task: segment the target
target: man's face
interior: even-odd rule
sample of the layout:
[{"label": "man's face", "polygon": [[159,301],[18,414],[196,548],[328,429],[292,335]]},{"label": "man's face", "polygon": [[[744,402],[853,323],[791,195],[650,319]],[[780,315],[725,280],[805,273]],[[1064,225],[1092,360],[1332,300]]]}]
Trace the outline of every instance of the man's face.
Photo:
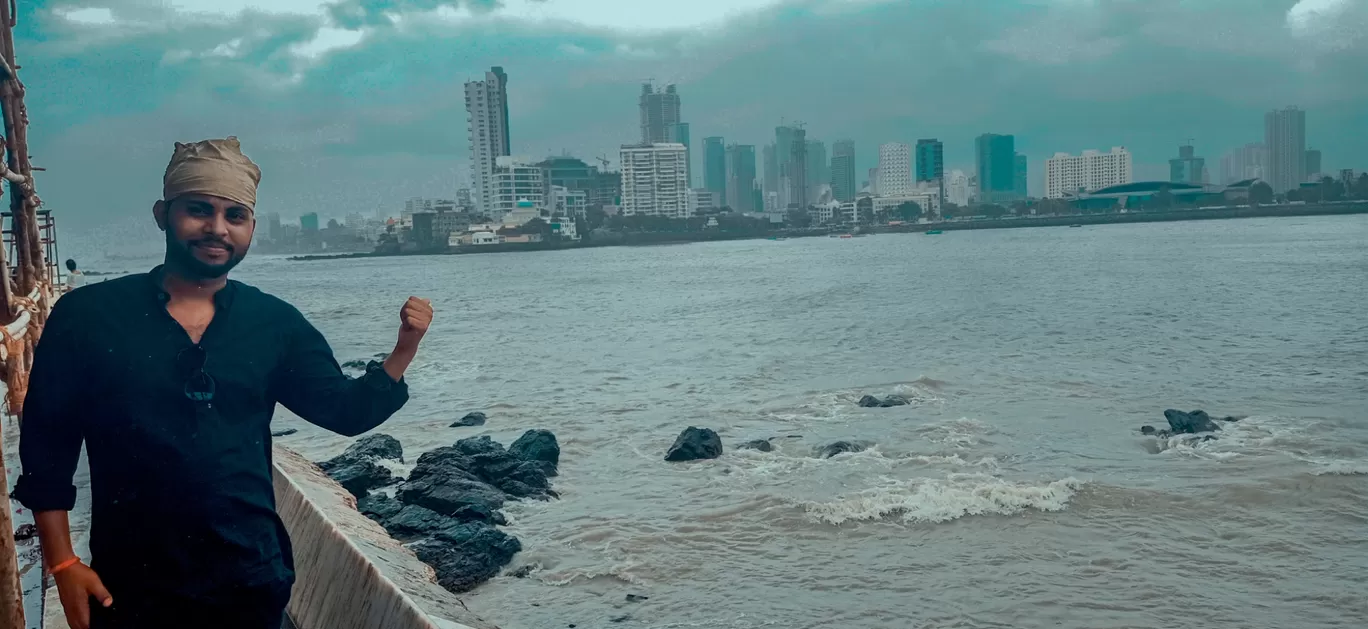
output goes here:
[{"label": "man's face", "polygon": [[165,231],[168,257],[182,272],[204,279],[215,279],[224,276],[245,257],[250,245],[255,225],[254,211],[230,199],[200,194],[187,194],[170,201],[163,201],[158,203],[158,223]]}]

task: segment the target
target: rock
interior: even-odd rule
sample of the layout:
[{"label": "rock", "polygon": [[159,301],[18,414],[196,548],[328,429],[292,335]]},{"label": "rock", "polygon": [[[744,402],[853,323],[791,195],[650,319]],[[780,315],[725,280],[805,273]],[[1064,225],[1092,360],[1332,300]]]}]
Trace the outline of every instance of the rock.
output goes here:
[{"label": "rock", "polygon": [[763,452],[772,452],[774,448],[771,442],[766,439],[758,439],[743,443],[738,446],[738,449],[744,449],[757,450]]},{"label": "rock", "polygon": [[886,408],[891,407],[908,405],[912,402],[906,397],[901,395],[890,395],[881,400],[880,407]]},{"label": "rock", "polygon": [[1192,434],[1222,430],[1204,411],[1194,411],[1190,413],[1170,409],[1163,412],[1174,434]]},{"label": "rock", "polygon": [[631,619],[631,615],[621,615],[623,616],[618,616],[610,619],[610,622],[615,623],[619,623],[627,621]]},{"label": "rock", "polygon": [[399,501],[407,505],[421,506],[444,515],[452,515],[469,506],[480,507],[492,512],[502,507],[505,500],[503,492],[484,482],[458,470],[454,470],[447,474],[433,473],[423,476],[416,481],[409,481],[400,488],[397,494]]},{"label": "rock", "polygon": [[520,567],[515,570],[510,572],[508,576],[521,579],[526,578],[532,574],[536,570],[536,566],[529,564]]},{"label": "rock", "polygon": [[357,499],[357,510],[364,515],[373,520],[384,525],[387,520],[393,517],[403,509],[404,505],[386,494],[373,494]]},{"label": "rock", "polygon": [[882,406],[882,401],[874,396],[868,395],[863,395],[857,403],[859,407],[872,408],[876,408]]},{"label": "rock", "polygon": [[1246,418],[1245,416],[1227,416],[1219,420],[1223,422],[1234,423],[1241,421]]},{"label": "rock", "polygon": [[640,602],[645,601],[650,599],[646,596],[633,594],[630,593],[626,595],[625,601],[631,603]]},{"label": "rock", "polygon": [[365,497],[370,489],[381,487],[392,484],[397,481],[388,468],[377,463],[372,459],[362,458],[346,460],[332,464],[325,470],[328,475],[339,483],[350,493],[359,498]]},{"label": "rock", "polygon": [[299,431],[296,429],[287,429],[283,430],[277,431],[271,433],[272,438],[278,438],[292,435],[297,433]]},{"label": "rock", "polygon": [[1210,441],[1214,441],[1218,439],[1218,438],[1212,435],[1207,435],[1202,438],[1203,443],[1204,442]]},{"label": "rock", "polygon": [[722,444],[720,438],[716,432],[709,429],[690,426],[682,432],[668,451],[665,457],[666,461],[676,462],[718,458],[723,452]]},{"label": "rock", "polygon": [[861,452],[867,449],[865,445],[858,443],[846,441],[838,441],[822,447],[818,451],[819,458],[830,458],[842,453],[852,453]]},{"label": "rock", "polygon": [[448,426],[453,428],[458,427],[466,427],[481,426],[485,424],[487,420],[486,414],[482,412],[472,412]]},{"label": "rock", "polygon": [[17,527],[14,532],[14,541],[25,541],[33,539],[37,536],[38,533],[35,525],[30,523],[26,523]]},{"label": "rock", "polygon": [[1156,433],[1156,429],[1152,426],[1146,425],[1139,428],[1142,435],[1153,435]]},{"label": "rock", "polygon": [[549,464],[549,468],[543,465],[543,469],[547,476],[555,476],[559,463],[560,449],[555,435],[551,431],[537,429],[527,431],[508,447],[508,452],[513,455],[525,461],[535,461]]},{"label": "rock", "polygon": [[350,446],[340,455],[331,460],[368,458],[389,460],[404,463],[402,446],[398,440],[386,434],[372,434],[360,438]]},{"label": "rock", "polygon": [[341,367],[345,369],[355,369],[362,370],[366,369],[368,363],[364,360],[350,360],[343,363]]},{"label": "rock", "polygon": [[439,585],[454,593],[462,593],[497,575],[502,568],[510,563],[515,554],[522,550],[519,540],[491,526],[477,523],[468,523],[445,529],[432,538],[413,545],[412,549],[420,560],[435,568]]},{"label": "rock", "polygon": [[440,536],[453,527],[469,524],[498,525],[506,525],[507,521],[502,513],[479,506],[467,506],[450,515],[445,515],[417,505],[403,505],[401,509],[379,521],[391,535],[400,540],[411,540],[426,537]]}]

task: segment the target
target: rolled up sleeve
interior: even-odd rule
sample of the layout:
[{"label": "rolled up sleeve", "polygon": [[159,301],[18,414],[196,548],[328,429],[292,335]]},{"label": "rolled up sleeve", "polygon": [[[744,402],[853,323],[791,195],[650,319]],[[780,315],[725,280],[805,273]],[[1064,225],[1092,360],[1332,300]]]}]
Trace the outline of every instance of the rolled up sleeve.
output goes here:
[{"label": "rolled up sleeve", "polygon": [[20,456],[22,470],[13,493],[14,498],[33,511],[70,511],[75,505],[76,491],[72,481],[77,466],[83,439],[81,410],[83,370],[80,354],[79,308],[69,296],[59,300],[51,312],[35,350],[20,427]]},{"label": "rolled up sleeve", "polygon": [[401,408],[408,401],[408,385],[403,379],[395,382],[375,362],[371,363],[365,375],[359,378],[352,378],[343,373],[323,335],[296,311],[296,318],[274,383],[275,397],[287,408],[309,422],[342,435],[353,436],[364,433],[380,425]]}]

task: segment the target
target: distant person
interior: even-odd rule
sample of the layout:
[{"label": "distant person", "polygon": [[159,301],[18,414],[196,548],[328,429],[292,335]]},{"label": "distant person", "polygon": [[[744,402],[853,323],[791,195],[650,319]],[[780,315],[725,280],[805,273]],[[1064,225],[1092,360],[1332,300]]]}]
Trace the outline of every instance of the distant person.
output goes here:
[{"label": "distant person", "polygon": [[[53,574],[72,629],[153,629],[172,628],[279,629],[294,577],[291,543],[276,510],[272,485],[270,423],[278,402],[314,424],[351,437],[377,427],[405,404],[409,390],[403,376],[434,316],[428,301],[410,297],[400,308],[395,349],[383,363],[371,362],[362,378],[345,377],[324,337],[290,304],[226,276],[247,254],[253,235],[259,170],[233,137],[176,145],[152,216],[165,234],[165,263],[145,273],[91,285],[57,300],[36,350],[21,427],[21,474],[13,495],[35,513],[46,567]],[[92,493],[91,566],[83,565],[73,551],[67,519],[77,494],[72,482],[83,440],[88,454]]]},{"label": "distant person", "polygon": [[64,262],[68,272],[67,275],[66,285],[68,289],[73,289],[79,287],[84,284],[84,274],[77,268],[77,264],[74,259],[68,259]]}]

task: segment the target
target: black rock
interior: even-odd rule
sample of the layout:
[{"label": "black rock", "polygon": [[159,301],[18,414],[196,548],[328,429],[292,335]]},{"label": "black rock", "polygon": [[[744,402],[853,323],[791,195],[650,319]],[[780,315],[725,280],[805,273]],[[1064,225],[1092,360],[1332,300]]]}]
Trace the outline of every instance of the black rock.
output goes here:
[{"label": "black rock", "polygon": [[1194,411],[1190,413],[1170,409],[1164,411],[1165,417],[1171,427],[1173,434],[1192,434],[1222,430],[1204,411]]},{"label": "black rock", "polygon": [[1142,435],[1153,435],[1156,433],[1156,429],[1152,426],[1146,425],[1139,428]]},{"label": "black rock", "polygon": [[739,445],[737,449],[746,449],[757,450],[763,452],[772,452],[774,448],[771,442],[766,439],[759,439],[746,442]]},{"label": "black rock", "polygon": [[867,446],[859,443],[847,441],[838,441],[822,447],[817,451],[820,458],[830,458],[842,453],[852,453],[861,452],[867,449]]},{"label": "black rock", "polygon": [[442,530],[431,539],[414,544],[412,548],[419,559],[435,569],[439,585],[454,593],[462,593],[497,575],[522,548],[519,540],[491,526],[477,523],[468,523]]},{"label": "black rock", "polygon": [[1235,423],[1240,421],[1246,418],[1245,416],[1227,416],[1219,420],[1224,422]]},{"label": "black rock", "polygon": [[[550,431],[538,429],[527,431],[508,447],[508,452],[525,461],[537,461],[549,464],[548,476],[555,476],[559,463],[560,449],[555,435]],[[543,466],[543,470],[548,471],[547,467]]]},{"label": "black rock", "polygon": [[299,431],[296,429],[286,429],[284,430],[276,431],[271,433],[271,436],[274,438],[289,436],[297,433]]},{"label": "black rock", "polygon": [[486,414],[482,412],[470,412],[462,418],[451,424],[450,427],[466,427],[481,426],[485,424],[487,420]]},{"label": "black rock", "polygon": [[476,437],[471,437],[459,440],[454,446],[458,451],[468,456],[482,454],[505,454],[506,451],[502,445],[487,435]]},{"label": "black rock", "polygon": [[367,458],[347,459],[338,462],[332,462],[325,471],[328,475],[339,483],[350,493],[359,498],[365,497],[370,489],[386,486],[397,481],[389,469]]},{"label": "black rock", "polygon": [[632,594],[628,593],[625,598],[626,602],[640,602],[644,601],[649,600],[649,597],[640,595]]},{"label": "black rock", "polygon": [[17,527],[14,532],[14,541],[26,541],[37,537],[38,532],[34,524],[26,523]]},{"label": "black rock", "polygon": [[610,622],[615,623],[619,623],[627,621],[631,619],[631,615],[624,615],[616,617],[610,619]]},{"label": "black rock", "polygon": [[666,461],[676,462],[718,458],[722,454],[723,450],[720,438],[716,432],[709,429],[690,426],[682,432],[668,451],[665,457]]},{"label": "black rock", "polygon": [[859,407],[871,408],[876,408],[882,406],[882,400],[870,395],[863,395],[857,403]]},{"label": "black rock", "polygon": [[1218,439],[1218,438],[1212,435],[1207,435],[1202,438],[1203,443],[1204,442],[1210,441],[1214,441]]},{"label": "black rock", "polygon": [[536,566],[529,564],[520,567],[508,574],[508,576],[521,579],[526,578],[536,571]]},{"label": "black rock", "polygon": [[362,370],[367,369],[368,361],[362,360],[351,360],[344,362],[341,366],[345,369],[353,369]]},{"label": "black rock", "polygon": [[388,519],[392,518],[402,510],[404,505],[386,494],[373,494],[357,499],[357,510],[364,515],[373,520],[384,525]]},{"label": "black rock", "polygon": [[459,470],[449,470],[450,473],[431,473],[423,476],[415,481],[410,481],[401,486],[397,494],[399,501],[407,505],[421,506],[444,515],[452,515],[469,506],[480,507],[492,512],[502,507],[505,500],[503,492],[483,481],[473,478]]},{"label": "black rock", "polygon": [[909,405],[910,401],[907,397],[900,395],[890,395],[881,400],[880,407],[885,408],[899,406]]},{"label": "black rock", "polygon": [[404,462],[402,446],[398,440],[386,434],[378,433],[361,437],[345,450],[342,455],[331,460],[367,458],[392,460],[400,463]]}]

